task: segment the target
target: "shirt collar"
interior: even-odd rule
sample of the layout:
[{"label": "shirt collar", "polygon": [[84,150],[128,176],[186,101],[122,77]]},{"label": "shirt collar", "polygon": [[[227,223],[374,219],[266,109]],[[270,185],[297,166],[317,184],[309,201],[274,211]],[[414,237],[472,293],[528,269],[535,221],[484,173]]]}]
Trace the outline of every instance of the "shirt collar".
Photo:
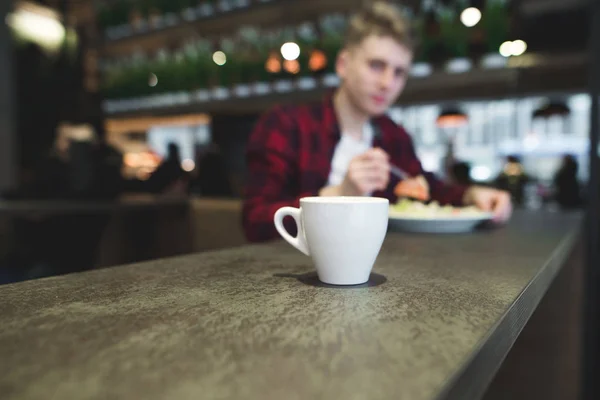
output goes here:
[{"label": "shirt collar", "polygon": [[341,136],[340,128],[338,120],[333,102],[333,96],[335,91],[331,90],[326,93],[323,98],[322,111],[322,118],[323,130],[326,134],[335,139],[339,139]]},{"label": "shirt collar", "polygon": [[[338,119],[334,108],[333,97],[336,91],[332,90],[326,93],[323,98],[322,111],[322,116],[323,132],[325,132],[331,137],[337,141],[341,138],[341,133]],[[373,129],[374,137],[374,143],[379,143],[383,137],[381,125],[382,117],[373,117],[370,122]]]}]

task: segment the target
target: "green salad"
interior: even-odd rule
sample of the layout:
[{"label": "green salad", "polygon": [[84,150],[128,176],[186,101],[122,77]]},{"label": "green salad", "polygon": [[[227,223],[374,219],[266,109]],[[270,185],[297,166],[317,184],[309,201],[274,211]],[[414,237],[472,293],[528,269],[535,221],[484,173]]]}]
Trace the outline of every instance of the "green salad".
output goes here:
[{"label": "green salad", "polygon": [[473,216],[481,216],[486,213],[474,206],[464,207],[456,207],[449,205],[440,205],[437,201],[433,201],[427,204],[405,198],[398,201],[396,204],[390,205],[390,210],[393,214],[414,217],[432,218],[437,217],[450,217],[454,216],[458,217]]}]

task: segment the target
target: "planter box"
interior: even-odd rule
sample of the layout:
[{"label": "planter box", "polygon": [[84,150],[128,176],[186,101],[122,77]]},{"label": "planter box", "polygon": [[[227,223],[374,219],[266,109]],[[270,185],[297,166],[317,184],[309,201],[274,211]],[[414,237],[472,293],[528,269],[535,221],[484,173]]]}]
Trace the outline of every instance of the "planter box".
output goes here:
[{"label": "planter box", "polygon": [[498,53],[489,53],[481,57],[480,62],[480,67],[486,69],[490,69],[505,68],[508,62],[508,58],[504,57]]},{"label": "planter box", "polygon": [[420,78],[428,76],[433,72],[433,68],[432,65],[426,62],[416,62],[418,63],[414,63],[410,71],[410,76],[413,77],[418,77]]},{"label": "planter box", "polygon": [[238,97],[247,97],[251,95],[251,89],[249,85],[243,84],[239,84],[234,87],[234,95]]},{"label": "planter box", "polygon": [[274,88],[276,92],[283,93],[292,91],[294,88],[294,86],[291,80],[279,80],[274,83]]},{"label": "planter box", "polygon": [[458,74],[467,72],[472,69],[472,61],[468,58],[463,57],[459,58],[455,58],[450,60],[446,63],[445,68],[448,73],[454,74]]},{"label": "planter box", "polygon": [[183,19],[186,21],[192,21],[196,20],[198,16],[196,10],[192,8],[185,8],[187,9],[183,10],[181,14]]},{"label": "planter box", "polygon": [[252,92],[256,95],[265,95],[271,92],[271,88],[269,84],[270,83],[262,82],[257,82],[252,85]]},{"label": "planter box", "polygon": [[217,100],[224,100],[230,97],[230,91],[228,88],[220,87],[212,90],[212,98],[216,99]]},{"label": "planter box", "polygon": [[210,91],[206,89],[199,89],[194,92],[194,99],[198,102],[205,102],[209,100],[210,100],[211,96]]},{"label": "planter box", "polygon": [[161,15],[155,15],[150,17],[150,25],[155,29],[160,29],[164,27],[165,25],[165,21],[163,16]]},{"label": "planter box", "polygon": [[214,8],[212,4],[208,3],[203,3],[196,8],[197,15],[201,17],[208,17],[213,15],[214,13]]},{"label": "planter box", "polygon": [[218,0],[217,5],[218,10],[222,12],[226,12],[231,11],[234,7],[234,5],[232,1],[228,0]]},{"label": "planter box", "polygon": [[247,8],[250,4],[250,0],[234,0],[234,4],[235,8]]},{"label": "planter box", "polygon": [[177,15],[173,13],[169,13],[164,16],[164,22],[166,26],[172,26],[176,25],[179,21],[179,19]]},{"label": "planter box", "polygon": [[340,81],[339,77],[335,74],[331,73],[324,76],[322,82],[325,87],[335,87],[339,86],[340,82]]},{"label": "planter box", "polygon": [[313,89],[317,87],[317,82],[315,78],[309,77],[301,77],[303,78],[299,78],[296,82],[296,86],[301,90],[309,90]]}]

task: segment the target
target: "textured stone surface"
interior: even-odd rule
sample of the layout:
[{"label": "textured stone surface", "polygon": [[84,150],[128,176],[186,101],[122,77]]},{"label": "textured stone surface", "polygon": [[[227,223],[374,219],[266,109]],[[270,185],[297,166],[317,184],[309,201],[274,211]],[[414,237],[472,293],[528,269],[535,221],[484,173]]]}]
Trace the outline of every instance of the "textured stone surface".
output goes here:
[{"label": "textured stone surface", "polygon": [[162,260],[4,286],[0,286],[0,398],[29,399],[70,398],[217,399],[430,399],[435,398],[472,356],[519,295],[543,269],[560,243],[576,228],[580,217],[554,214],[517,214],[508,227],[473,234],[438,236],[389,233],[374,270],[388,279],[379,286],[354,289],[323,288],[307,285],[292,277],[313,271],[310,260],[284,242]]}]

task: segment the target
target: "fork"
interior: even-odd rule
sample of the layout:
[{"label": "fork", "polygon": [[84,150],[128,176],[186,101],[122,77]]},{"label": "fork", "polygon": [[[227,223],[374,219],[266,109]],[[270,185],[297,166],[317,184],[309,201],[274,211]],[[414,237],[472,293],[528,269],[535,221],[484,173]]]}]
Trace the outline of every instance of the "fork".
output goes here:
[{"label": "fork", "polygon": [[390,164],[390,172],[397,177],[401,179],[407,180],[412,178],[407,172],[400,168],[392,164]]},{"label": "fork", "polygon": [[[390,164],[390,172],[397,177],[404,180],[413,178],[412,177],[412,176],[405,171],[399,167],[391,163]],[[373,129],[373,139],[381,139],[382,137],[381,131],[379,127],[374,122],[370,122]]]}]

